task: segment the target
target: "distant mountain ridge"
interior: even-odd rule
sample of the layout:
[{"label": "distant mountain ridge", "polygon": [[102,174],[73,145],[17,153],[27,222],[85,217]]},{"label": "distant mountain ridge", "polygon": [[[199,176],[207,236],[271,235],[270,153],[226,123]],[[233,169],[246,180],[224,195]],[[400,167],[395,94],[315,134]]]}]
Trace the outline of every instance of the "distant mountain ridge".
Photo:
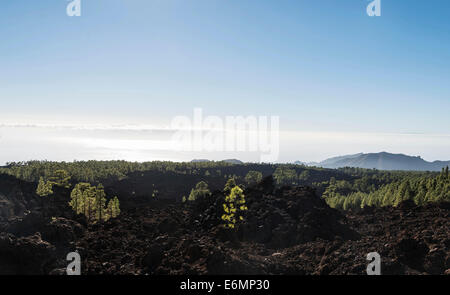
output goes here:
[{"label": "distant mountain ridge", "polygon": [[200,163],[207,162],[211,162],[211,160],[205,159],[195,159],[191,160],[191,163]]},{"label": "distant mountain ridge", "polygon": [[443,168],[450,165],[450,161],[439,161],[429,162],[424,160],[419,156],[410,156],[402,154],[395,154],[384,152],[378,153],[369,153],[365,154],[363,153],[333,157],[317,163],[316,162],[308,163],[306,164],[310,166],[316,166],[326,168],[356,167],[360,168],[384,170],[402,170],[425,171],[439,171]]},{"label": "distant mountain ridge", "polygon": [[221,161],[224,162],[231,164],[236,164],[238,165],[243,164],[245,163],[237,159],[226,159]]},{"label": "distant mountain ridge", "polygon": [[[219,162],[223,162],[231,164],[235,164],[240,165],[238,164],[243,164],[245,163],[237,159],[224,159],[226,160],[222,160]],[[197,163],[208,162],[212,162],[211,160],[207,159],[194,159],[190,161],[193,163]]]}]

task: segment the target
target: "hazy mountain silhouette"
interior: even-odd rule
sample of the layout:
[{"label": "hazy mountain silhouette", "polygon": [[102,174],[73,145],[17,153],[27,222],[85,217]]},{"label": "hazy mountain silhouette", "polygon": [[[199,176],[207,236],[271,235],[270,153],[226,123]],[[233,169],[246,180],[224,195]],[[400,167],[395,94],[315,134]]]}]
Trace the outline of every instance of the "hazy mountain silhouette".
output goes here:
[{"label": "hazy mountain silhouette", "polygon": [[228,163],[233,164],[243,164],[243,162],[237,159],[227,159],[225,160],[222,161]]},{"label": "hazy mountain silhouette", "polygon": [[327,159],[318,163],[308,163],[308,165],[329,168],[351,167],[355,167],[371,169],[388,170],[408,170],[431,171],[439,171],[446,166],[450,166],[450,161],[439,161],[429,162],[424,160],[419,156],[410,156],[402,154],[395,154],[384,152],[378,153],[370,153],[366,154],[362,153],[351,155],[340,156]]},{"label": "hazy mountain silhouette", "polygon": [[[222,162],[224,162],[232,164],[241,164],[245,163],[237,159],[226,159],[221,161]],[[211,162],[211,160],[205,159],[194,159],[190,161],[193,163],[207,162]]]},{"label": "hazy mountain silhouette", "polygon": [[196,163],[207,162],[211,162],[211,160],[205,159],[195,159],[191,160],[191,163]]}]

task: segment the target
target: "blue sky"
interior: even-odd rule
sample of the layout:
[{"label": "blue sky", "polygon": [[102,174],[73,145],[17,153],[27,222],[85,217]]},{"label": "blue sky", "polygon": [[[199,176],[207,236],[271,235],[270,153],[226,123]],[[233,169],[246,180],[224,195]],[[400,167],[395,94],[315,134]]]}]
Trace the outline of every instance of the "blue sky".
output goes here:
[{"label": "blue sky", "polygon": [[[282,130],[304,132],[434,134],[449,136],[450,115],[450,2],[444,0],[422,1],[382,0],[382,16],[373,18],[366,16],[367,0],[277,1],[253,0],[82,0],[82,17],[68,17],[65,12],[68,0],[8,0],[0,2],[0,123],[72,122],[166,124],[174,115],[191,115],[193,107],[202,107],[206,113],[214,115],[279,115]],[[424,154],[430,159],[448,156],[442,151],[449,147],[447,139],[437,148],[422,145],[419,138],[411,153]],[[311,161],[333,154],[333,150],[322,149],[319,155],[305,154]],[[299,156],[292,154],[288,160],[302,157],[299,150]],[[348,151],[352,151],[350,139]]]}]

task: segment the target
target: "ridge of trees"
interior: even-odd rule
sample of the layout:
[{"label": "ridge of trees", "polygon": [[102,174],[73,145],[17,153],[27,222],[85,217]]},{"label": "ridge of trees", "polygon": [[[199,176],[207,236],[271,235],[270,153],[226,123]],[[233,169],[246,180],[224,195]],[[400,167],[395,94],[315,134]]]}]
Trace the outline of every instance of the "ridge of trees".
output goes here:
[{"label": "ridge of trees", "polygon": [[70,195],[71,199],[69,205],[76,213],[85,215],[88,221],[95,223],[99,221],[107,221],[108,219],[117,217],[120,213],[119,201],[117,197],[111,198],[106,206],[106,196],[103,185],[101,184],[94,186],[88,183],[77,183],[75,186]]},{"label": "ridge of trees", "polygon": [[69,174],[64,170],[56,170],[47,178],[49,179],[45,181],[43,177],[42,176],[39,178],[38,185],[36,190],[36,194],[43,197],[45,196],[49,196],[53,194],[53,186],[56,186],[66,188],[70,188],[71,184],[70,183],[71,178]]},{"label": "ridge of trees", "polygon": [[346,195],[341,194],[336,187],[338,182],[335,182],[328,187],[323,195],[326,201],[331,207],[344,210],[351,209],[357,210],[369,206],[375,206],[379,207],[386,206],[396,206],[406,200],[412,200],[418,205],[423,205],[430,202],[450,202],[450,183],[449,168],[447,165],[440,174],[433,177],[415,176],[406,177],[401,180],[386,184],[377,189],[371,187],[365,191],[352,191]]},{"label": "ridge of trees", "polygon": [[[246,163],[237,165],[223,162],[211,162],[185,163],[157,161],[140,163],[121,161],[84,161],[66,162],[31,161],[27,162],[9,163],[6,167],[1,167],[0,172],[14,176],[20,179],[36,183],[38,187],[37,194],[44,196],[52,195],[54,186],[66,187],[70,186],[70,182],[112,185],[116,182],[130,178],[128,185],[133,184],[134,179],[147,175],[151,177],[158,175],[164,176],[166,185],[170,185],[171,177],[177,177],[175,181],[180,181],[184,175],[189,175],[189,185],[203,181],[207,186],[202,185],[193,188],[190,192],[178,186],[180,197],[184,195],[184,200],[194,199],[200,194],[210,194],[210,190],[223,187],[224,183],[231,178],[239,185],[252,185],[260,181],[262,177],[273,175],[277,186],[290,185],[306,185],[314,187],[318,195],[323,196],[331,206],[338,208],[358,208],[370,205],[379,206],[396,205],[403,199],[410,199],[410,195],[419,204],[435,201],[447,200],[448,187],[442,177],[446,174],[446,169],[440,173],[436,172],[408,171],[381,171],[374,169],[353,168],[349,167],[336,169],[330,169],[291,164],[264,164]],[[153,187],[153,198],[171,193],[164,186]],[[146,192],[140,192],[141,196]]]},{"label": "ridge of trees", "polygon": [[[110,199],[106,206],[106,194],[103,186],[100,182],[97,186],[93,186],[89,183],[81,182],[74,186],[70,195],[71,200],[68,204],[76,213],[85,215],[89,223],[90,222],[107,221],[108,219],[117,217],[120,213],[120,207],[118,198],[116,197]],[[53,187],[56,186],[68,189],[72,186],[70,182],[71,176],[64,170],[59,169],[55,171],[45,181],[42,175],[39,179],[36,194],[42,197],[50,196],[54,194]]]}]

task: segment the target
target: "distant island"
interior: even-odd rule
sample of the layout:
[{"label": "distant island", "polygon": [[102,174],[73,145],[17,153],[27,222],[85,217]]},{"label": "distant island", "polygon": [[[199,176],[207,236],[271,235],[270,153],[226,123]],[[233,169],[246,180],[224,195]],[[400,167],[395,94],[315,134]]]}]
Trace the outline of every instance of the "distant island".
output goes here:
[{"label": "distant island", "polygon": [[[218,162],[223,162],[231,164],[243,164],[245,163],[237,159],[225,159]],[[191,160],[191,163],[212,162],[211,160],[205,159],[195,159]]]},{"label": "distant island", "polygon": [[328,168],[355,167],[360,168],[384,170],[403,170],[426,171],[439,171],[443,168],[450,165],[450,161],[437,161],[429,162],[424,160],[419,156],[410,156],[403,154],[394,154],[386,152],[381,152],[379,153],[361,153],[330,158],[320,162],[314,162],[306,163],[298,161],[294,162],[295,164]]}]

